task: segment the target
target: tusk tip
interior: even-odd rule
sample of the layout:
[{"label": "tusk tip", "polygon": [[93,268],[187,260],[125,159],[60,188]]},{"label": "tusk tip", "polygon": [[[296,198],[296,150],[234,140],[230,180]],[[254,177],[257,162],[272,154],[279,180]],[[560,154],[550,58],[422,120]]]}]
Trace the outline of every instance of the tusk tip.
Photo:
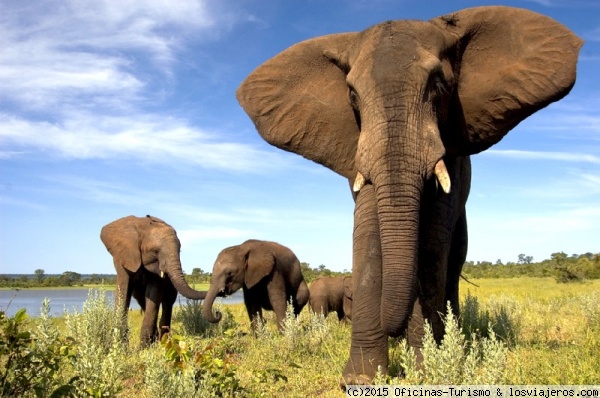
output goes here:
[{"label": "tusk tip", "polygon": [[352,189],[355,193],[360,191],[365,184],[366,182],[366,180],[362,173],[358,172],[354,182],[353,187]]}]

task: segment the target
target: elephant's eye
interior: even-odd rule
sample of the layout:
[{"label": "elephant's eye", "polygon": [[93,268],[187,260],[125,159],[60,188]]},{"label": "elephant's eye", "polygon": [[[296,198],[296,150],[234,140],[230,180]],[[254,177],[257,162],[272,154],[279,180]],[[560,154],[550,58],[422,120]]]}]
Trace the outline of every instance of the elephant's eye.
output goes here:
[{"label": "elephant's eye", "polygon": [[348,94],[349,101],[353,109],[357,110],[359,109],[358,104],[359,100],[358,99],[358,95],[354,89],[353,87],[349,87]]},{"label": "elephant's eye", "polygon": [[361,117],[359,109],[359,100],[358,95],[354,89],[354,88],[350,86],[349,88],[348,95],[349,102],[353,110],[353,111],[355,118],[356,123],[359,129],[361,129]]}]

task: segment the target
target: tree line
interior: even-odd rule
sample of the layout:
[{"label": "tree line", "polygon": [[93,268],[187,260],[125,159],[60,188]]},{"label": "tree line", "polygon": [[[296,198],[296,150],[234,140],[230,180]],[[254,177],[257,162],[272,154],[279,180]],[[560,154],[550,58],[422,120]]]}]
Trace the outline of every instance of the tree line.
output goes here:
[{"label": "tree line", "polygon": [[534,262],[532,256],[528,256],[524,254],[519,254],[517,262],[509,262],[505,264],[498,260],[494,263],[486,261],[477,262],[467,261],[463,268],[463,275],[467,278],[507,278],[527,276],[530,277],[551,277],[562,283],[582,281],[592,279],[600,279],[600,253],[593,253],[589,252],[582,254],[573,254],[570,256],[563,252],[556,252],[551,254],[551,258],[538,262]]},{"label": "tree line", "polygon": [[[600,253],[595,253],[574,254],[570,256],[563,252],[552,253],[551,258],[538,262],[534,262],[533,257],[525,254],[519,254],[517,262],[503,263],[500,259],[494,263],[487,261],[467,261],[464,265],[462,274],[466,278],[507,278],[527,276],[532,277],[552,277],[562,283],[582,281],[592,279],[600,279]],[[92,285],[116,285],[116,275],[108,274],[98,274],[84,275],[71,271],[67,271],[59,275],[46,275],[44,269],[35,269],[34,274],[22,275],[0,275],[0,287],[17,288],[40,287],[62,287]],[[332,271],[322,264],[312,269],[309,263],[301,262],[301,269],[305,280],[309,283],[320,277],[350,275],[350,271],[346,270],[342,272]],[[211,274],[197,267],[192,269],[192,273],[185,276],[188,283],[194,284],[210,283]]]},{"label": "tree line", "polygon": [[[47,275],[43,269],[36,269],[33,274],[5,275],[0,275],[0,287],[11,288],[55,287],[65,287],[95,285],[116,285],[116,275],[112,274],[82,274],[71,271],[67,271],[59,275]],[[311,268],[309,263],[301,263],[301,267],[305,280],[309,283],[318,277],[351,274],[347,271],[341,272],[331,271],[325,265],[321,265],[315,268]],[[210,283],[211,273],[203,271],[201,268],[192,268],[191,274],[184,276],[189,284],[197,284]]]}]

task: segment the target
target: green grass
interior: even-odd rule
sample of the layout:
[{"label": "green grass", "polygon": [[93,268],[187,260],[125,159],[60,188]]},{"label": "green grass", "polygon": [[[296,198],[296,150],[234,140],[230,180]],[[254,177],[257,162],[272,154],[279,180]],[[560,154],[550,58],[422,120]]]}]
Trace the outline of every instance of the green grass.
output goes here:
[{"label": "green grass", "polygon": [[[114,338],[119,323],[111,317],[112,304],[90,296],[91,303],[81,313],[54,320],[61,335],[73,337],[71,354],[56,378],[63,382],[76,376],[80,391],[117,396],[163,397],[194,396],[303,397],[307,396],[344,397],[337,385],[348,355],[351,325],[337,321],[333,315],[325,319],[303,311],[298,318],[286,317],[286,332],[282,335],[276,331],[274,313],[266,312],[266,322],[253,338],[244,304],[220,307],[225,316],[218,326],[199,319],[199,306],[191,301],[176,309],[170,338],[146,350],[139,350],[140,311],[129,311],[129,345],[123,349]],[[477,286],[463,282],[461,286],[462,315],[460,320],[447,319],[447,337],[441,346],[426,340],[423,367],[414,366],[409,348],[400,340],[390,340],[390,368],[393,374],[377,379],[381,383],[532,384],[600,384],[600,281],[572,284],[559,284],[549,278],[472,279]],[[405,377],[396,377],[401,369]]]}]

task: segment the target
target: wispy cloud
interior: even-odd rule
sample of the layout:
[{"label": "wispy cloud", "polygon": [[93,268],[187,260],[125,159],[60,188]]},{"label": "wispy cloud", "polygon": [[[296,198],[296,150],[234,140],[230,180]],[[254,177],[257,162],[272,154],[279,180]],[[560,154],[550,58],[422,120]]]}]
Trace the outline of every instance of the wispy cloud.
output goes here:
[{"label": "wispy cloud", "polygon": [[571,7],[575,6],[582,7],[598,7],[598,3],[594,0],[526,0],[526,1],[544,6],[551,7]]},{"label": "wispy cloud", "polygon": [[502,150],[490,149],[485,153],[491,155],[509,158],[529,160],[547,160],[571,162],[576,162],[596,164],[600,164],[600,157],[592,154],[559,152],[543,152],[519,150]]},{"label": "wispy cloud", "polygon": [[220,16],[209,7],[207,2],[190,0],[141,2],[132,0],[117,2],[105,0],[92,2],[43,0],[32,3],[10,2],[4,5],[0,25],[0,45],[2,49],[2,61],[0,65],[0,96],[29,108],[42,108],[59,103],[71,103],[83,95],[98,103],[120,100],[121,105],[131,101],[146,85],[134,68],[153,66],[156,72],[168,75],[175,51],[181,46],[184,33],[197,33],[201,29],[207,38],[219,30]]},{"label": "wispy cloud", "polygon": [[80,114],[59,123],[28,121],[0,113],[0,146],[10,149],[6,152],[2,152],[4,158],[29,151],[45,153],[55,157],[75,159],[95,159],[124,158],[154,163],[181,163],[197,165],[204,168],[258,173],[289,166],[288,158],[277,152],[266,152],[247,144],[222,139],[227,133],[219,134],[200,130],[189,125],[184,121],[172,118],[163,118],[147,115],[140,115],[129,117],[108,116],[100,117],[90,114]]}]

